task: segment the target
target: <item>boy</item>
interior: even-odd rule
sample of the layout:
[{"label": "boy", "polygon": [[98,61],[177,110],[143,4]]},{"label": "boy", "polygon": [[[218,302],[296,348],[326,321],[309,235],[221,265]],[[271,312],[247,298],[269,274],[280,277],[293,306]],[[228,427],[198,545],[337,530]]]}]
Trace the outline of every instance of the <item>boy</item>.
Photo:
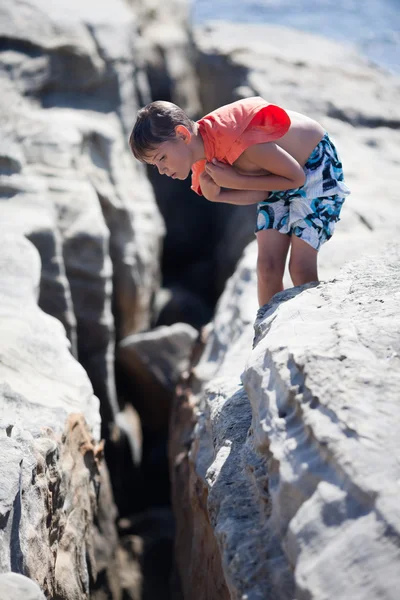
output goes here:
[{"label": "boy", "polygon": [[160,173],[183,180],[192,172],[192,189],[210,201],[244,205],[258,203],[256,232],[258,245],[257,278],[258,282],[258,299],[261,307],[275,294],[283,289],[283,276],[288,249],[291,245],[289,272],[295,286],[318,280],[317,257],[320,246],[331,237],[345,198],[350,192],[343,180],[342,166],[329,136],[319,123],[303,115],[268,103],[260,97],[243,99],[215,110],[195,123],[176,105],[161,101],[153,102],[139,111],[129,142],[132,152],[137,159],[157,167]]}]

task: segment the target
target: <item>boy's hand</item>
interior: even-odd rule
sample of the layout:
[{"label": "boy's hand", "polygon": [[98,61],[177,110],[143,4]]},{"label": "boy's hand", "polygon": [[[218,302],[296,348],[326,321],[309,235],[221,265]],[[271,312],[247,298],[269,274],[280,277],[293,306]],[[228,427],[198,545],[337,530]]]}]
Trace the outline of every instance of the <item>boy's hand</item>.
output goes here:
[{"label": "boy's hand", "polygon": [[233,167],[213,159],[212,162],[207,162],[205,168],[206,173],[211,176],[214,181],[218,186],[233,189],[237,189],[235,185],[238,181],[239,175]]},{"label": "boy's hand", "polygon": [[205,198],[210,201],[217,201],[219,195],[221,191],[221,187],[215,183],[213,179],[207,172],[203,171],[200,175],[200,178],[199,178],[201,190]]}]

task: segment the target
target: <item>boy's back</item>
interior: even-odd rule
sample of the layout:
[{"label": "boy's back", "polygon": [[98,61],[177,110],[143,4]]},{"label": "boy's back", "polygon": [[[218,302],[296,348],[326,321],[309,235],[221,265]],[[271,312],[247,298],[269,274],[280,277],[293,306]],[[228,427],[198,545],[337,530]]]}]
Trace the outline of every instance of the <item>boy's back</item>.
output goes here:
[{"label": "boy's back", "polygon": [[[324,129],[319,123],[302,114],[293,111],[287,110],[286,111],[290,119],[290,128],[284,136],[274,141],[274,142],[294,158],[303,168],[312,151],[324,136]],[[248,172],[254,175],[260,175],[269,171],[264,171],[254,164],[248,156],[246,149],[233,164],[238,171],[244,173]]]}]

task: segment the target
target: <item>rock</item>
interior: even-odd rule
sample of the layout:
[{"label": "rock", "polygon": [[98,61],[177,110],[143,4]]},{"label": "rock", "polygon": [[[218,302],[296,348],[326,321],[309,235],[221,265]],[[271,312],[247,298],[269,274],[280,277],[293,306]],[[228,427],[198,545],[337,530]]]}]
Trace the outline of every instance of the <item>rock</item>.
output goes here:
[{"label": "rock", "polygon": [[[254,446],[258,451],[268,443],[268,466],[278,476],[270,477],[269,490],[272,502],[271,527],[278,533],[289,564],[295,570],[296,598],[396,598],[399,583],[396,565],[399,555],[397,540],[400,534],[400,524],[393,501],[393,485],[398,476],[397,450],[394,441],[398,436],[397,402],[399,382],[400,340],[395,323],[397,299],[400,293],[400,283],[397,271],[400,247],[391,245],[379,256],[370,256],[351,264],[343,270],[338,280],[301,293],[295,299],[279,306],[279,320],[272,316],[273,308],[260,311],[255,326],[255,348],[243,381],[255,414],[266,414],[263,426],[253,421]],[[333,571],[343,574],[337,580]]]},{"label": "rock", "polygon": [[36,245],[41,255],[43,269],[40,290],[40,306],[64,324],[74,353],[89,374],[96,395],[100,398],[103,435],[108,438],[118,410],[113,365],[115,340],[148,327],[151,321],[152,299],[159,285],[159,258],[164,228],[144,171],[132,160],[127,147],[127,132],[138,106],[135,85],[134,45],[132,41],[136,34],[134,13],[122,2],[95,8],[93,2],[82,7],[77,1],[65,6],[38,0],[28,5],[18,1],[1,7],[0,33],[4,40],[0,61],[2,88],[0,127],[3,139],[0,180],[3,199],[0,205],[0,219],[7,228],[24,234]]},{"label": "rock", "polygon": [[[112,485],[121,516],[131,516],[134,512],[146,510],[149,506],[169,506],[169,489],[167,450],[167,439],[172,399],[175,387],[180,377],[189,367],[191,355],[198,332],[189,325],[182,323],[177,323],[169,327],[159,327],[153,330],[129,336],[120,342],[117,352],[117,378],[121,404],[124,403],[124,410],[116,417],[120,432],[126,436],[127,426],[135,435],[128,436],[131,445],[138,436],[136,429],[132,428],[126,418],[134,408],[140,418],[140,446],[134,443],[132,455],[137,456],[140,452],[140,461],[136,461],[136,470],[128,478],[125,458],[128,452],[121,452],[120,456],[115,456],[114,449],[108,449],[106,455],[114,466],[112,477],[117,476]],[[117,442],[113,444],[122,444],[123,438]],[[125,415],[122,421],[120,415]]]},{"label": "rock", "polygon": [[24,576],[16,573],[4,573],[0,575],[0,600],[45,600],[45,597],[36,583]]},{"label": "rock", "polygon": [[[400,142],[400,79],[385,72],[360,57],[351,47],[314,35],[278,26],[247,24],[245,29],[240,24],[215,21],[196,28],[194,34],[203,114],[213,110],[218,106],[246,96],[259,95],[271,102],[303,113],[318,120],[334,138],[343,162],[346,180],[352,192],[345,204],[333,238],[322,247],[320,254],[320,276],[324,279],[332,278],[346,261],[363,256],[366,247],[379,251],[388,238],[394,237],[400,225],[400,212],[397,208],[396,179],[400,157],[398,149]],[[251,241],[255,222],[253,211],[236,207],[230,215],[223,213],[223,219],[228,225],[217,252],[214,271],[222,282],[226,273],[232,272],[231,264],[246,244]],[[231,234],[230,219],[240,226]],[[284,285],[291,286],[291,281],[287,274]],[[239,210],[241,214],[237,219],[234,214]]]},{"label": "rock", "polygon": [[120,387],[125,389],[124,395],[127,400],[133,402],[140,416],[143,427],[149,431],[155,432],[166,431],[168,427],[171,401],[175,387],[180,377],[189,367],[193,344],[198,335],[197,331],[188,324],[177,323],[168,327],[162,326],[150,331],[130,336],[120,342],[117,354],[119,369],[121,380]]},{"label": "rock", "polygon": [[[28,323],[15,314],[9,324],[12,335],[3,353],[5,364],[12,364],[5,374],[4,409],[10,416],[24,414],[28,421],[19,427],[7,422],[2,428],[9,470],[3,471],[2,480],[7,481],[4,514],[14,510],[14,498],[26,500],[28,514],[22,524],[10,518],[4,525],[0,556],[2,569],[16,568],[31,576],[33,572],[49,597],[84,600],[90,593],[93,600],[118,599],[122,594],[139,597],[141,582],[123,570],[139,564],[128,543],[125,554],[116,551],[115,510],[104,464],[100,462],[100,418],[96,395],[101,401],[101,434],[107,441],[105,452],[112,470],[110,476],[124,512],[142,509],[143,497],[157,493],[156,502],[168,503],[165,461],[166,428],[146,441],[146,453],[143,459],[141,422],[130,404],[117,398],[114,376],[115,345],[124,338],[149,328],[154,321],[153,301],[160,284],[160,259],[164,225],[145,171],[131,156],[126,143],[138,108],[150,91],[144,58],[150,63],[150,56],[139,52],[143,30],[156,55],[163,56],[157,76],[169,79],[173,96],[192,113],[197,110],[197,92],[188,55],[189,33],[183,25],[187,12],[187,4],[175,3],[183,19],[176,25],[177,10],[161,40],[162,22],[155,23],[150,7],[130,7],[122,0],[97,6],[94,1],[51,4],[48,0],[35,0],[28,5],[21,0],[0,7],[0,79],[2,88],[0,126],[0,217],[2,242],[6,231],[21,240],[9,248],[25,260],[24,237],[35,245],[41,257],[27,263],[36,281],[29,283],[25,297],[17,302]],[[140,473],[142,462],[152,466],[153,480],[148,493]],[[24,290],[25,275],[17,270],[13,282],[17,290]],[[85,414],[86,419],[67,424],[71,413]],[[58,324],[43,314],[33,300],[33,292],[41,308],[58,319]],[[26,530],[30,515],[33,523],[29,547]],[[42,487],[38,490],[27,475],[34,473]],[[54,332],[47,332],[47,317],[53,325]],[[29,368],[26,372],[17,365],[27,361]],[[127,578],[121,591],[120,573]],[[164,22],[171,7],[162,10]],[[54,391],[47,385],[54,375]],[[171,559],[170,539],[166,554]],[[23,483],[17,479],[22,468]],[[32,509],[35,493],[39,500]],[[44,534],[51,540],[44,546]],[[72,498],[78,503],[73,511]]]},{"label": "rock", "polygon": [[[222,101],[236,90],[237,96],[254,95],[255,91],[278,104],[316,115],[325,115],[352,123],[356,126],[378,127],[382,126],[398,128],[400,113],[396,100],[399,92],[398,78],[378,68],[359,55],[351,46],[316,35],[284,27],[259,24],[246,24],[246,31],[240,24],[215,21],[195,29],[195,42],[198,49],[198,65],[201,79],[207,79],[209,87],[201,86],[203,107],[207,111],[214,110],[217,101]],[[358,94],[362,89],[364,101],[360,103]],[[336,80],[332,81],[332,72],[336,73]],[[342,93],[332,93],[340,87]]]},{"label": "rock", "polygon": [[[72,357],[62,323],[42,311],[36,304],[40,281],[40,261],[38,252],[26,238],[10,233],[3,236],[0,257],[0,397],[1,492],[0,497],[0,572],[14,571],[32,577],[46,594],[53,597],[83,600],[89,598],[90,588],[99,577],[111,597],[118,598],[118,582],[115,578],[117,538],[114,523],[116,515],[105,467],[101,462],[99,401],[93,394],[93,389],[82,366]],[[103,561],[97,559],[95,537],[98,546],[103,547]]]},{"label": "rock", "polygon": [[193,57],[194,51],[189,22],[189,13],[190,7],[186,0],[174,0],[167,5],[157,0],[147,0],[139,8],[130,0],[130,4],[138,11],[138,24],[141,35],[137,48],[138,52],[136,59],[140,67],[144,68],[148,78],[150,95],[152,100],[167,100],[176,104],[192,115],[199,113],[199,105],[196,75]]},{"label": "rock", "polygon": [[265,598],[266,591],[276,599],[396,598],[399,584],[398,572],[400,523],[395,506],[394,482],[399,478],[397,399],[399,383],[400,339],[398,335],[396,304],[400,291],[398,268],[400,247],[388,247],[382,255],[370,255],[344,268],[336,281],[290,289],[279,294],[257,314],[253,351],[251,351],[252,323],[246,317],[245,307],[255,295],[255,280],[248,276],[248,262],[255,256],[251,245],[222,297],[202,358],[195,368],[186,400],[176,402],[170,451],[177,533],[178,564],[184,590],[191,590],[191,598],[221,597],[206,594],[209,580],[220,582],[230,598]]},{"label": "rock", "polygon": [[198,335],[197,331],[189,325],[184,323],[177,323],[168,327],[162,326],[146,332],[129,336],[119,343],[119,355],[121,362],[127,366],[133,361],[139,360],[166,389],[172,392],[175,388],[181,376],[189,367],[193,344]]},{"label": "rock", "polygon": [[[1,147],[0,186],[2,199],[0,205],[1,222],[4,229],[22,233],[35,245],[40,254],[42,264],[39,291],[39,304],[44,311],[56,317],[64,326],[68,337],[71,343],[71,350],[74,356],[78,356],[76,324],[76,317],[73,309],[70,286],[65,273],[65,266],[62,255],[62,241],[57,225],[57,217],[55,208],[48,200],[47,188],[44,181],[30,176],[23,177],[20,172],[27,167],[21,146],[18,142],[12,140],[12,136],[5,133]],[[7,98],[11,104],[16,100],[12,94]],[[9,107],[4,106],[4,114],[8,113]],[[18,154],[18,164],[14,158]],[[3,130],[4,120],[1,124]]]}]

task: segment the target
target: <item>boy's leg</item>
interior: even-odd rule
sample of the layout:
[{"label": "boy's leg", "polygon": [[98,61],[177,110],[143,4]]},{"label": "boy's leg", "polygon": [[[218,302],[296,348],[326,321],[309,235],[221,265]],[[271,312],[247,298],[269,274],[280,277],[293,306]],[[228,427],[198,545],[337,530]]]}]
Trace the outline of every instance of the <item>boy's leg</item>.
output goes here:
[{"label": "boy's leg", "polygon": [[282,233],[274,229],[265,229],[257,232],[258,254],[257,265],[258,295],[259,305],[262,306],[268,302],[272,297],[276,293],[283,290],[283,277],[286,259],[290,243],[290,236]]},{"label": "boy's leg", "polygon": [[291,254],[289,264],[289,272],[294,286],[296,286],[315,281],[318,281],[318,274],[317,267],[318,251],[314,249],[311,245],[295,235],[292,235]]}]

